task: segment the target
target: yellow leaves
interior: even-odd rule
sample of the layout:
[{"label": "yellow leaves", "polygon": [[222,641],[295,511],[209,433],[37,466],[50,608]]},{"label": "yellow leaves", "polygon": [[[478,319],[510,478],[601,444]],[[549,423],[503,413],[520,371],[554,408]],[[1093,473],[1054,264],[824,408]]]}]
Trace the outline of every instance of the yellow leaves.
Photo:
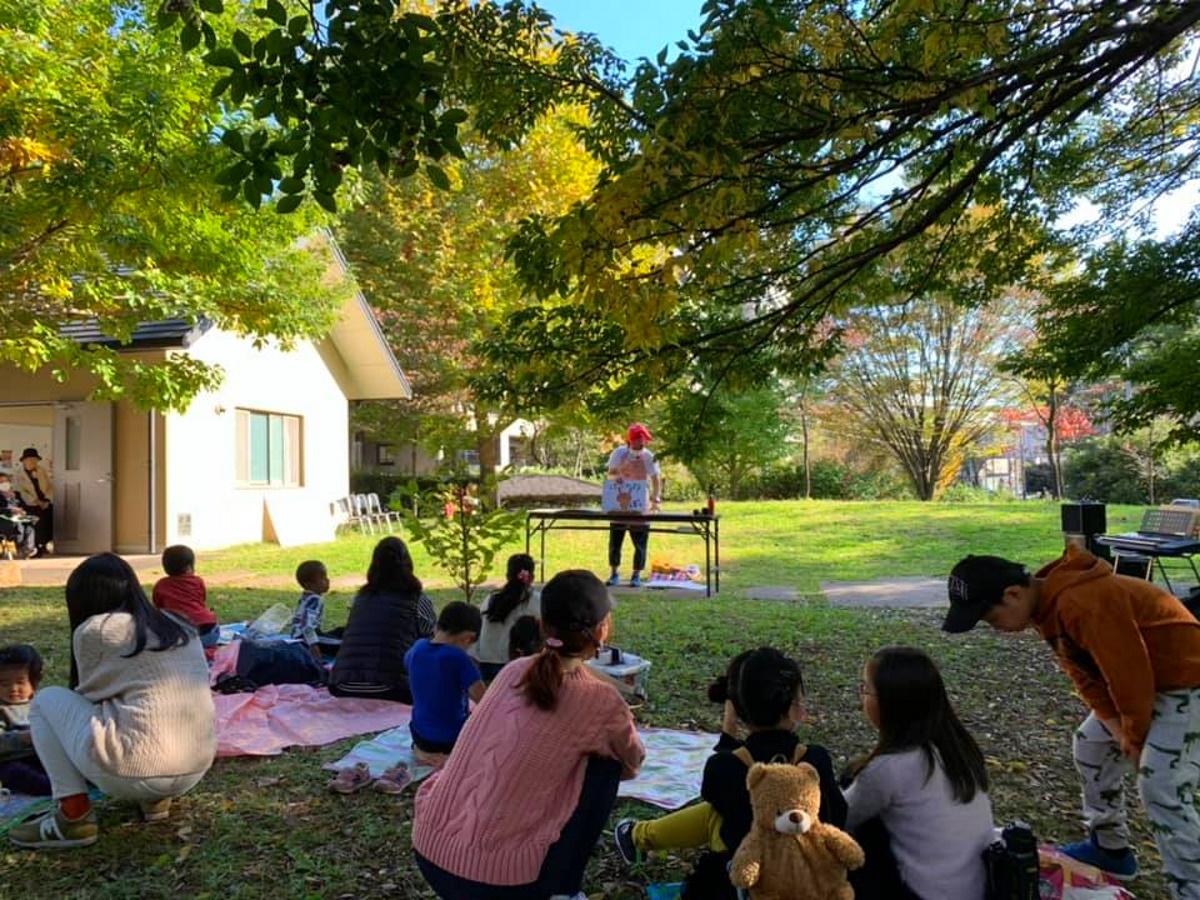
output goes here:
[{"label": "yellow leaves", "polygon": [[65,155],[62,151],[36,139],[24,137],[8,137],[0,140],[0,176],[8,177],[40,170],[42,174],[48,173],[51,161],[62,159]]}]

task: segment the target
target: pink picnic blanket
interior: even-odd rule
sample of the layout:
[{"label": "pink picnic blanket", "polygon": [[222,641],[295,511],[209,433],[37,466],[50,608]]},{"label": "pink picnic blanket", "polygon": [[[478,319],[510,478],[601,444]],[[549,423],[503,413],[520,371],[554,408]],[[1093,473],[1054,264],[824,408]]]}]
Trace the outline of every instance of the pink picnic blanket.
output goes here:
[{"label": "pink picnic blanket", "polygon": [[411,706],[388,701],[333,697],[326,689],[303,685],[288,684],[265,686],[253,693],[215,694],[217,757],[276,755],[289,746],[320,746],[352,736],[383,731],[407,724],[411,714]]}]

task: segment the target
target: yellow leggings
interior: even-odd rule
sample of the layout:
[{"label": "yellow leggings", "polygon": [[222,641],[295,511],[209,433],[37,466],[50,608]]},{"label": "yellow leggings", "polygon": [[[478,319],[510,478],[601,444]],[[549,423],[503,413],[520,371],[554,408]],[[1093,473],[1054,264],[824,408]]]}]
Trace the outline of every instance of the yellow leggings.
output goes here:
[{"label": "yellow leggings", "polygon": [[645,851],[698,848],[705,847],[718,852],[725,852],[727,848],[720,836],[720,829],[723,823],[721,817],[709,803],[701,802],[656,819],[636,823],[633,829],[633,841],[638,848]]}]

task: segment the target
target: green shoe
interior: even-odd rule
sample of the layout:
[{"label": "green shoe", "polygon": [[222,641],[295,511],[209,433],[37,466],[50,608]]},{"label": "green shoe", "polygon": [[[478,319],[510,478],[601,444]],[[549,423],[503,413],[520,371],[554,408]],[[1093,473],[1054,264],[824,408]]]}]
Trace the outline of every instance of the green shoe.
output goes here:
[{"label": "green shoe", "polygon": [[18,846],[31,849],[40,849],[84,847],[94,844],[98,838],[98,826],[95,811],[91,810],[81,818],[73,820],[66,818],[57,808],[36,818],[15,827],[9,832],[10,840]]}]

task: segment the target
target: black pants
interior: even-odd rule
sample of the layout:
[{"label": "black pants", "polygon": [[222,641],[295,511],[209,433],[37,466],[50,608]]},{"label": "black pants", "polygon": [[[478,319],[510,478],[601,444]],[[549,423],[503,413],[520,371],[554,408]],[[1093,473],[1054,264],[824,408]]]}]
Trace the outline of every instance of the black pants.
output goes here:
[{"label": "black pants", "polygon": [[646,567],[649,532],[648,527],[629,526],[622,524],[611,524],[609,538],[609,564],[614,570],[620,568],[625,532],[628,530],[634,549],[633,571],[641,571]]},{"label": "black pants", "polygon": [[867,821],[854,831],[853,836],[864,850],[865,866],[849,873],[849,881],[855,892],[855,900],[923,900],[903,882],[896,859],[891,847],[891,837],[881,819],[876,818]]},{"label": "black pants", "polygon": [[40,509],[31,509],[32,514],[38,516],[38,521],[34,527],[36,548],[40,551],[44,552],[47,546],[53,539],[53,504]]},{"label": "black pants", "polygon": [[409,727],[413,745],[414,747],[427,753],[442,754],[448,754],[453,750],[454,742],[440,742],[427,739],[420,735],[418,731],[410,722]]},{"label": "black pants", "polygon": [[575,810],[563,828],[558,839],[548,850],[537,881],[531,884],[512,886],[489,885],[465,879],[444,870],[414,852],[418,866],[429,885],[442,900],[543,900],[555,894],[573,895],[581,891],[587,862],[606,825],[615,802],[621,771],[621,764],[614,760],[592,757],[588,762],[583,784]]}]

